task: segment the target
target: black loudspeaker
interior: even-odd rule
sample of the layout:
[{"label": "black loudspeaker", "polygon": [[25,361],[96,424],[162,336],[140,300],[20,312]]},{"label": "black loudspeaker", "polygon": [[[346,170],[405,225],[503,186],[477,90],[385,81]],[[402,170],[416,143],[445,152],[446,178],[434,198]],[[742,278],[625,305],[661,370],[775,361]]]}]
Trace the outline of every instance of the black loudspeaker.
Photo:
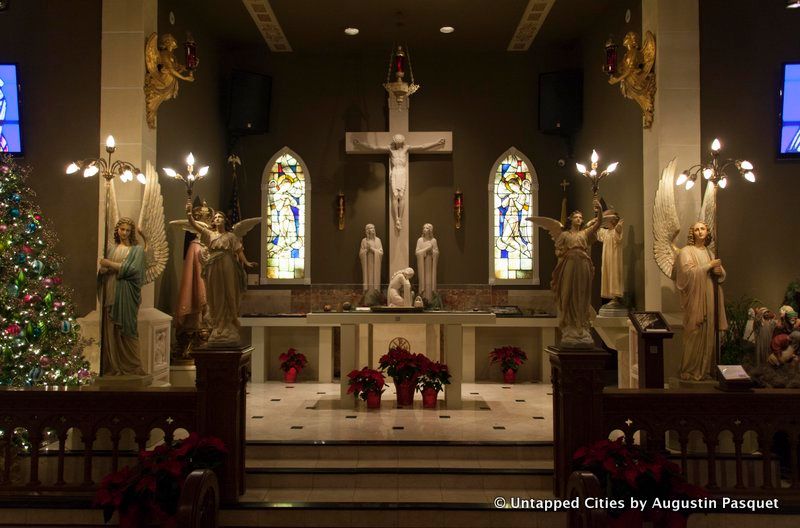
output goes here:
[{"label": "black loudspeaker", "polygon": [[582,122],[583,83],[581,70],[563,71],[539,74],[539,131],[549,134],[571,135],[580,129]]},{"label": "black loudspeaker", "polygon": [[268,132],[271,97],[271,88],[272,80],[270,76],[237,70],[231,72],[229,92],[228,130],[235,135],[260,134]]}]

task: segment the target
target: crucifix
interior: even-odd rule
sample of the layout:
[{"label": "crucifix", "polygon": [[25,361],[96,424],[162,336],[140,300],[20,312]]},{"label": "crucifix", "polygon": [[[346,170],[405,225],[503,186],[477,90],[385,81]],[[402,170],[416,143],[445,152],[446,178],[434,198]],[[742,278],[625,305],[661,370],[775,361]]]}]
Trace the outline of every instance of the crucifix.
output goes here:
[{"label": "crucifix", "polygon": [[[392,53],[387,81],[384,85],[388,93],[389,123],[389,131],[363,132],[346,132],[346,153],[351,154],[371,154],[375,152],[387,152],[390,157],[390,189],[388,207],[390,212],[389,233],[389,274],[408,267],[409,259],[409,237],[408,202],[410,182],[409,173],[409,153],[420,152],[427,152],[435,154],[448,154],[452,152],[452,132],[409,132],[409,96],[420,87],[413,82],[413,74],[410,84],[404,80],[406,67],[410,70],[410,61],[406,61],[406,55],[401,46]],[[389,82],[392,71],[395,75],[395,82]]]},{"label": "crucifix", "polygon": [[571,184],[564,178],[560,184],[559,184],[562,188],[562,194],[563,192],[561,207],[561,215],[560,219],[561,223],[566,225],[567,219],[567,197],[566,193],[567,187]]}]

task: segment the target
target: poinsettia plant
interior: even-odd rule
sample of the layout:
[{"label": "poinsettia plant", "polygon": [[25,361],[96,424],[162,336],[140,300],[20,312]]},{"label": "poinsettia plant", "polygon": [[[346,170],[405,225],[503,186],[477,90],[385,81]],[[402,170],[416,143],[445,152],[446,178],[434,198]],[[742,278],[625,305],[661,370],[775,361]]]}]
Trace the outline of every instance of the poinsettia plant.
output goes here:
[{"label": "poinsettia plant", "polygon": [[[700,499],[708,496],[704,489],[688,483],[678,466],[669,460],[661,453],[655,453],[643,450],[639,445],[627,445],[622,437],[614,441],[601,440],[591,445],[580,448],[573,455],[574,470],[588,470],[595,474],[609,498],[622,499],[625,504],[631,504],[631,497],[640,501],[647,500],[647,504],[653,505],[653,499]],[[641,526],[642,521],[657,521],[659,525],[675,527],[685,526],[689,511],[676,511],[651,508],[643,512],[637,509],[613,509],[608,512],[611,517],[610,526]]]},{"label": "poinsettia plant", "polygon": [[196,433],[192,433],[185,439],[176,441],[170,444],[163,444],[150,451],[142,449],[138,456],[138,465],[134,467],[127,466],[105,477],[96,494],[95,503],[103,509],[105,523],[109,522],[115,511],[119,511],[119,526],[125,528],[135,528],[154,521],[167,528],[175,527],[178,503],[185,478],[193,471],[199,469],[215,469],[221,465],[227,450],[220,439],[213,437],[201,437]]},{"label": "poinsettia plant", "polygon": [[510,370],[517,371],[523,362],[527,360],[527,356],[525,352],[518,347],[510,346],[504,346],[495,349],[489,353],[491,360],[490,364],[499,363],[503,371]]},{"label": "poinsettia plant", "polygon": [[384,371],[397,382],[407,380],[416,381],[420,374],[427,358],[421,354],[413,354],[405,348],[399,347],[392,347],[389,352],[381,357],[379,361],[380,369]]},{"label": "poinsettia plant", "polygon": [[349,382],[348,394],[352,394],[366,401],[368,393],[380,394],[384,392],[385,382],[384,376],[381,371],[365,367],[360,370],[353,370],[348,374]]},{"label": "poinsettia plant", "polygon": [[291,368],[295,368],[299,373],[308,363],[306,356],[293,348],[289,348],[287,352],[280,354],[279,359],[281,363],[280,367],[284,372],[288,372]]},{"label": "poinsettia plant", "polygon": [[442,390],[444,385],[450,384],[451,375],[446,364],[436,361],[432,361],[426,357],[423,363],[422,370],[417,382],[417,387],[421,390],[428,388],[432,388],[438,392]]}]

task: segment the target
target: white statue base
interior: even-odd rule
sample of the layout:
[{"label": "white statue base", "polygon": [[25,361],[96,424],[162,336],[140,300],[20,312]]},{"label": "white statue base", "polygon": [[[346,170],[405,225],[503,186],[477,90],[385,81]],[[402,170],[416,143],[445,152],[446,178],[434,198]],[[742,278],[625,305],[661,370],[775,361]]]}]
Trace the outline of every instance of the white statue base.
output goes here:
[{"label": "white statue base", "polygon": [[[138,329],[142,367],[146,374],[150,376],[153,385],[160,386],[170,385],[170,334],[172,317],[154,308],[141,308],[138,315]],[[93,339],[93,343],[85,348],[84,353],[91,366],[92,371],[99,372],[100,366],[99,335],[99,311],[95,310],[77,320],[81,328],[80,333],[83,338]],[[112,378],[120,378],[126,376],[113,376]]]},{"label": "white statue base", "polygon": [[558,345],[563,348],[594,348],[595,346],[594,340],[589,330],[584,328],[566,327],[562,331],[562,337]]},{"label": "white statue base", "polygon": [[629,312],[628,308],[621,303],[619,299],[615,298],[610,301],[601,307],[598,312],[598,315],[602,317],[627,317]]}]

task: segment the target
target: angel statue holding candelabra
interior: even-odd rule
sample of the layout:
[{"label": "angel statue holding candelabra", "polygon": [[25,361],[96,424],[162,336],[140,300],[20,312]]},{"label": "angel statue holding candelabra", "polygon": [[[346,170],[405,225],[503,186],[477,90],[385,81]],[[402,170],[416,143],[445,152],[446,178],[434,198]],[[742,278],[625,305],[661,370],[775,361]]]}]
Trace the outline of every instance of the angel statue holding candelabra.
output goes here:
[{"label": "angel statue holding candelabra", "polygon": [[103,375],[144,375],[140,354],[138,331],[138,317],[142,287],[156,279],[164,271],[169,253],[165,230],[163,200],[157,174],[149,164],[146,171],[144,191],[138,221],[119,215],[113,179],[110,183],[109,202],[109,238],[113,237],[114,243],[106,252],[107,257],[99,260],[98,282],[104,328],[101,350],[103,370]]},{"label": "angel statue holding candelabra", "polygon": [[595,217],[584,225],[583,214],[579,211],[575,211],[568,216],[566,225],[552,218],[535,216],[528,218],[532,222],[548,231],[555,243],[555,252],[558,260],[551,279],[551,287],[555,297],[558,316],[558,324],[562,338],[559,346],[570,348],[588,348],[594,345],[590,330],[591,322],[595,314],[591,304],[592,283],[594,274],[594,267],[590,254],[591,245],[597,241],[597,232],[601,225],[602,209],[599,201],[595,196],[593,203]]},{"label": "angel statue holding candelabra", "polygon": [[202,275],[205,285],[208,307],[208,314],[211,325],[211,332],[208,342],[211,346],[234,345],[238,343],[240,326],[238,318],[240,302],[247,285],[246,269],[256,267],[257,263],[248,261],[243,251],[242,238],[256,225],[261,222],[261,217],[245,219],[228,228],[228,220],[224,213],[217,211],[213,213],[210,225],[193,217],[191,200],[187,200],[186,207],[187,219],[170,223],[181,225],[185,229],[198,235],[204,250],[201,258],[202,266]]},{"label": "angel statue holding candelabra", "polygon": [[[718,333],[727,329],[722,291],[718,284],[724,281],[726,275],[720,260],[715,257],[715,244],[713,236],[715,231],[716,185],[707,185],[698,219],[690,228],[687,245],[679,249],[674,242],[680,231],[678,215],[674,196],[676,164],[674,158],[662,172],[655,198],[653,217],[654,257],[662,272],[673,281],[680,294],[684,325],[683,346],[680,374],[682,380],[700,381],[710,379],[715,361],[715,343],[719,337]],[[715,287],[719,291],[715,300]],[[714,320],[715,311],[717,315],[716,326]]]}]

